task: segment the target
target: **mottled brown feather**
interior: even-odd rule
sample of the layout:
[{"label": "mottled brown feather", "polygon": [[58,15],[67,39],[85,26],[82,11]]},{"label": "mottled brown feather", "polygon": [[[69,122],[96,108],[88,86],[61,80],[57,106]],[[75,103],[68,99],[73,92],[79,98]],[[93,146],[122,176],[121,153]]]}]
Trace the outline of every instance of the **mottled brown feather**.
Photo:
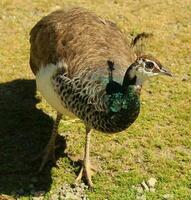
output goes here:
[{"label": "mottled brown feather", "polygon": [[83,8],[74,8],[68,11],[58,10],[44,17],[35,25],[31,31],[30,36],[31,49],[30,54],[30,65],[34,74],[36,74],[41,66],[45,66],[50,63],[56,64],[59,61],[64,61],[68,66],[68,73],[69,77],[73,77],[86,67],[95,68],[106,66],[108,60],[112,60],[118,66],[126,70],[135,58],[130,46],[126,41],[126,38],[115,24],[107,20],[102,19],[95,14]]}]

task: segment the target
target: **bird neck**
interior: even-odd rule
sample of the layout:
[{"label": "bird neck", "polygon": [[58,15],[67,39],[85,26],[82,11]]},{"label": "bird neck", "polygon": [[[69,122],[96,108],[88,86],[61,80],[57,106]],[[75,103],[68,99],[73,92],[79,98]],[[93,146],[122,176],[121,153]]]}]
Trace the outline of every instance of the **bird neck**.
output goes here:
[{"label": "bird neck", "polygon": [[133,73],[136,66],[136,63],[132,63],[128,68],[125,74],[122,85],[116,82],[117,81],[110,80],[106,87],[106,91],[109,97],[109,110],[113,112],[118,112],[121,110],[128,110],[133,108],[135,109],[139,109],[140,100],[139,95],[140,97],[140,91],[136,84],[137,83],[137,79],[136,76],[132,76]]},{"label": "bird neck", "polygon": [[133,110],[139,110],[140,106],[140,101],[139,94],[136,89],[136,86],[134,85],[129,85],[126,89],[124,93],[122,92],[117,92],[109,95],[109,110],[115,113],[118,112],[122,111],[129,112],[133,112]]},{"label": "bird neck", "polygon": [[136,85],[137,81],[137,78],[134,74],[135,68],[137,65],[136,61],[135,63],[131,64],[128,68],[125,74],[123,81],[123,86],[124,90],[128,90],[128,87],[131,85]]}]

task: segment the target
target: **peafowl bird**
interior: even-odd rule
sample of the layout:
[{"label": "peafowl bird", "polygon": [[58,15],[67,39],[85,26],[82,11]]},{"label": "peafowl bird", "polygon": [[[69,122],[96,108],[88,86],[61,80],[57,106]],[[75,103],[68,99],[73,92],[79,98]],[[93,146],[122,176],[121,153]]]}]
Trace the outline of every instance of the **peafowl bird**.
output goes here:
[{"label": "peafowl bird", "polygon": [[143,83],[148,79],[157,75],[166,75],[171,76],[171,72],[163,67],[157,59],[150,55],[146,55],[142,53],[135,53],[134,48],[138,40],[149,35],[145,33],[139,34],[130,44],[125,36],[113,22],[100,18],[95,14],[83,8],[73,8],[67,11],[63,10],[55,11],[41,19],[32,29],[30,33],[30,63],[31,69],[36,77],[37,88],[50,105],[57,111],[57,115],[50,140],[45,148],[41,165],[39,169],[41,171],[48,160],[55,160],[55,142],[58,132],[58,125],[63,115],[76,116],[82,120],[86,128],[86,139],[83,163],[81,170],[76,180],[79,181],[83,176],[87,181],[88,185],[92,188],[90,156],[89,154],[90,148],[90,137],[94,129],[108,134],[115,133],[125,130],[135,121],[139,114],[140,110],[140,94]]}]

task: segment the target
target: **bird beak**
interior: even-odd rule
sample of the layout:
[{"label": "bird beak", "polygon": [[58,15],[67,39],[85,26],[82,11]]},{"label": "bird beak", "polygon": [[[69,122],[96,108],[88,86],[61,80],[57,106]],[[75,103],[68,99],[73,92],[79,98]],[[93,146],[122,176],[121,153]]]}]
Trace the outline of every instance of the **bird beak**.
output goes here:
[{"label": "bird beak", "polygon": [[172,77],[173,76],[171,72],[163,67],[160,69],[160,74],[170,76]]}]

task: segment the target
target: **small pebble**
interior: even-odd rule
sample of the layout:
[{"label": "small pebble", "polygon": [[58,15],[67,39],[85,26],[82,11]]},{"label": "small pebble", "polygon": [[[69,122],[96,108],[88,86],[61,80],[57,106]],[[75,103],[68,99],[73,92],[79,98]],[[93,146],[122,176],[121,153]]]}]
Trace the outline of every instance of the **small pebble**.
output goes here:
[{"label": "small pebble", "polygon": [[148,191],[149,191],[149,188],[145,182],[144,180],[141,184],[141,185],[143,189],[143,190]]},{"label": "small pebble", "polygon": [[141,186],[137,186],[136,188],[137,192],[141,194],[142,193],[144,192],[142,187]]},{"label": "small pebble", "polygon": [[185,75],[182,77],[182,81],[188,81],[190,77],[188,76],[190,75]]},{"label": "small pebble", "polygon": [[147,182],[148,187],[150,188],[154,188],[157,181],[155,178],[150,178]]}]

